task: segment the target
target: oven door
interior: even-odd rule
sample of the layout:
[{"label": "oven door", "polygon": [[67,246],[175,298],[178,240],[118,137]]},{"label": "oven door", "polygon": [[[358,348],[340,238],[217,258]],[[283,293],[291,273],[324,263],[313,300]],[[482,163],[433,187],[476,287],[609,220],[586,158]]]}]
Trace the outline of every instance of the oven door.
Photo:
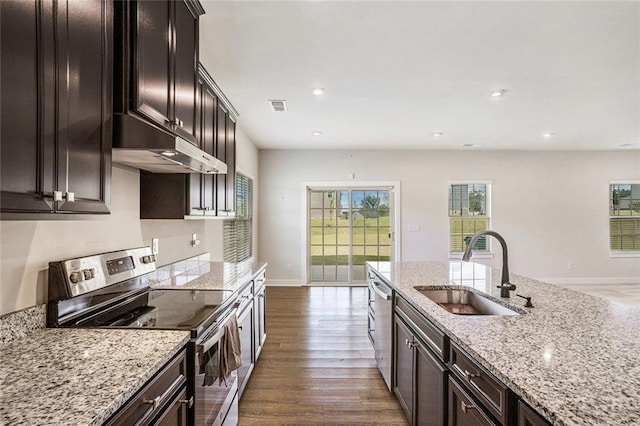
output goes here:
[{"label": "oven door", "polygon": [[226,381],[218,380],[218,371],[220,359],[221,342],[224,331],[221,327],[216,333],[202,341],[197,343],[195,352],[194,389],[195,401],[194,406],[195,426],[201,426],[220,425],[224,424],[228,413],[237,413],[237,399],[238,379],[236,371],[232,371]]}]

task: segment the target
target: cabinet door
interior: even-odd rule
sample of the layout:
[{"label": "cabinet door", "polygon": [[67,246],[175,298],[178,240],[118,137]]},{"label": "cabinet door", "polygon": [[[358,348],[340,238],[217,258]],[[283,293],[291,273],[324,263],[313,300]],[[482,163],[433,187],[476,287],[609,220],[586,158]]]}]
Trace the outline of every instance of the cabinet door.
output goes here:
[{"label": "cabinet door", "polygon": [[[1,191],[0,208],[2,212],[48,212],[53,209],[52,202],[43,199],[44,193],[52,194],[53,172],[51,167],[53,160],[53,101],[46,105],[43,99],[44,91],[53,95],[52,79],[47,79],[53,72],[45,73],[45,68],[52,70],[54,60],[43,53],[54,51],[44,48],[43,43],[50,43],[53,38],[52,18],[41,17],[42,2],[34,0],[0,1],[0,85],[2,89],[0,127],[0,187]],[[49,13],[51,13],[51,3],[46,3]]]},{"label": "cabinet door", "polygon": [[111,1],[93,0],[56,2],[57,10],[58,77],[58,123],[57,190],[64,194],[73,193],[76,201],[70,202],[67,198],[56,207],[56,211],[96,213],[108,213],[110,200],[111,156],[112,77],[113,27],[112,21],[113,5]]},{"label": "cabinet door", "polygon": [[[266,310],[265,289],[264,284],[257,292],[254,299],[255,301],[255,336],[254,340],[255,344],[254,359],[256,362],[266,339]],[[258,283],[256,280],[256,286]]]},{"label": "cabinet door", "polygon": [[[208,154],[215,156],[215,136],[216,128],[217,98],[211,88],[204,83],[202,87],[201,106],[201,148]],[[214,175],[202,175],[202,207],[205,208],[205,214],[210,215],[215,215],[216,204],[215,189],[215,179]]]},{"label": "cabinet door", "polygon": [[252,344],[253,338],[253,307],[250,305],[241,315],[238,321],[239,332],[241,344],[242,361],[242,365],[238,370],[238,383],[239,395],[241,395],[246,385],[246,382],[253,367],[253,348]]},{"label": "cabinet door", "polygon": [[191,12],[186,4],[181,0],[174,3],[174,15],[173,24],[175,29],[173,42],[174,46],[174,67],[175,71],[174,86],[174,115],[176,126],[176,132],[189,140],[196,141],[196,135],[195,123],[196,107],[197,56],[198,33],[197,28],[198,19]]},{"label": "cabinet door", "polygon": [[405,324],[395,317],[395,333],[396,337],[394,350],[395,354],[395,369],[394,391],[408,419],[412,421],[413,405],[413,386],[414,366],[413,349],[411,345],[413,341],[413,335]]},{"label": "cabinet door", "polygon": [[170,97],[172,74],[170,70],[171,40],[173,32],[170,26],[172,2],[168,1],[140,1],[131,3],[133,8],[132,17],[135,27],[133,45],[135,64],[133,72],[134,98],[134,108],[140,113],[162,126],[168,126],[171,121],[172,112],[170,108],[171,101]]},{"label": "cabinet door", "polygon": [[[227,161],[227,139],[228,133],[227,129],[228,119],[228,112],[224,107],[221,102],[218,101],[216,119],[216,140],[215,138],[216,157],[220,160],[226,163]],[[225,215],[229,210],[227,203],[226,191],[227,187],[227,175],[221,174],[216,176],[216,207],[219,215]]]},{"label": "cabinet door", "polygon": [[230,116],[227,116],[227,129],[226,152],[226,158],[225,162],[227,166],[227,172],[225,180],[226,186],[226,206],[227,210],[232,212],[235,211],[236,201],[236,184],[235,180],[236,174],[236,123],[232,120]]},{"label": "cabinet door", "polygon": [[544,419],[536,412],[521,401],[518,401],[518,426],[546,426],[550,424]]},{"label": "cabinet door", "polygon": [[446,401],[447,395],[446,390],[447,376],[446,369],[442,363],[431,353],[429,349],[419,341],[417,341],[416,352],[416,359],[415,378],[416,382],[415,393],[417,395],[415,409],[415,424],[429,426],[444,426],[446,421]]},{"label": "cabinet door", "polygon": [[449,418],[448,423],[451,426],[494,426],[498,424],[493,421],[484,413],[480,407],[458,383],[453,379],[449,377],[448,386],[448,402],[449,406],[448,413]]}]

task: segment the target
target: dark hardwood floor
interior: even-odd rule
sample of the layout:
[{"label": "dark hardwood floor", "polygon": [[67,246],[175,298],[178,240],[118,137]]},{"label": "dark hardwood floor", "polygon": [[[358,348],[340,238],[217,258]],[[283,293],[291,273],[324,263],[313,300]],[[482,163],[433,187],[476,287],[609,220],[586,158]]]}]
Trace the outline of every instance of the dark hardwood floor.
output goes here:
[{"label": "dark hardwood floor", "polygon": [[366,287],[266,287],[267,341],[239,404],[240,425],[255,424],[330,424],[407,425],[406,419],[394,395],[386,389],[385,384],[376,367],[373,349],[367,337],[367,300]]}]

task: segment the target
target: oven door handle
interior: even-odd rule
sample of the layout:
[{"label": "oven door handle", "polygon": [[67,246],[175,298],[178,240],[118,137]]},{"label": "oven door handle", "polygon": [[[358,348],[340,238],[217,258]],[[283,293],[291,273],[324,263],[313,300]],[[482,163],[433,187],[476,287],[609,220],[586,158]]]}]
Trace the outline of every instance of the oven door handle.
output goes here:
[{"label": "oven door handle", "polygon": [[234,308],[228,316],[226,317],[224,322],[219,325],[220,329],[210,337],[206,339],[203,343],[197,346],[197,350],[202,353],[209,351],[215,344],[215,343],[221,339],[225,332],[223,326],[227,319],[234,315],[237,315],[238,308]]}]

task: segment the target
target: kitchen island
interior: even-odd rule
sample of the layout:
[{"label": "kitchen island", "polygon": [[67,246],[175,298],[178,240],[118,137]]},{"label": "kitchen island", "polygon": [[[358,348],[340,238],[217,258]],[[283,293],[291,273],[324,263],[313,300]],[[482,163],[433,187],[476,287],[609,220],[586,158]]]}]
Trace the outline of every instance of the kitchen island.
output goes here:
[{"label": "kitchen island", "polygon": [[[513,393],[536,410],[551,423],[559,425],[640,425],[640,309],[616,304],[599,298],[513,274],[510,281],[518,287],[511,298],[500,299],[500,272],[480,264],[461,262],[369,262],[369,266],[401,296],[408,301],[449,338],[452,343],[462,348],[482,366],[510,388]],[[447,311],[415,289],[415,286],[434,288],[464,286],[489,295],[493,299],[526,313],[514,316],[456,315]],[[524,308],[525,300],[517,297],[515,293],[532,298],[533,308]]]}]

